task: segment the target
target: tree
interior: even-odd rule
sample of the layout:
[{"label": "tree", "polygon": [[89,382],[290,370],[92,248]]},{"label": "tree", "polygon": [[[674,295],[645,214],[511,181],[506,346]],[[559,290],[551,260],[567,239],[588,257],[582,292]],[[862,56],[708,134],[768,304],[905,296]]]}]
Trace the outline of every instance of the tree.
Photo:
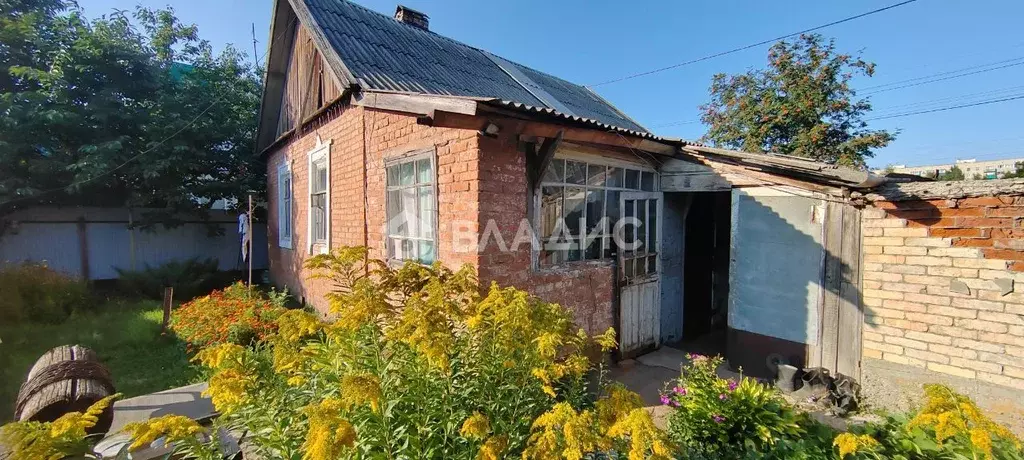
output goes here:
[{"label": "tree", "polygon": [[1024,178],[1024,162],[1015,162],[1015,171],[1013,172],[1005,173],[1003,176],[1004,179],[1013,178]]},{"label": "tree", "polygon": [[801,36],[793,42],[781,41],[770,48],[768,67],[762,70],[752,70],[740,75],[715,74],[709,90],[712,101],[701,106],[702,120],[710,128],[703,140],[721,146],[752,152],[767,152],[800,156],[830,163],[863,168],[875,149],[885,146],[894,139],[895,134],[882,130],[869,130],[863,116],[871,110],[870,101],[857,98],[849,83],[855,74],[873,75],[874,64],[846,54],[837,54],[834,43],[815,34]]},{"label": "tree", "polygon": [[132,13],[119,11],[89,22],[75,4],[61,0],[0,0],[0,194],[0,216],[22,207],[44,204],[118,206],[155,208],[141,222],[174,225],[183,211],[205,215],[212,200],[243,203],[246,192],[263,192],[263,167],[252,152],[260,97],[260,84],[256,70],[232,47],[215,56],[209,43],[199,38],[197,27],[179,23],[171,9],[152,10],[139,7]]},{"label": "tree", "polygon": [[944,181],[960,181],[965,180],[965,174],[958,166],[954,165],[951,169],[942,173],[937,176],[937,180]]}]

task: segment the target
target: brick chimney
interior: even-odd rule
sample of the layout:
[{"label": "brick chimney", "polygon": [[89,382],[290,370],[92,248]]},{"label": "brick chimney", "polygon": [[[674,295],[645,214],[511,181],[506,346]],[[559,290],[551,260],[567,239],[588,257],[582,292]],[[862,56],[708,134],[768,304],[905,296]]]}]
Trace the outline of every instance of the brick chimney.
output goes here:
[{"label": "brick chimney", "polygon": [[397,21],[425,30],[429,30],[429,18],[426,14],[398,4],[394,17]]}]

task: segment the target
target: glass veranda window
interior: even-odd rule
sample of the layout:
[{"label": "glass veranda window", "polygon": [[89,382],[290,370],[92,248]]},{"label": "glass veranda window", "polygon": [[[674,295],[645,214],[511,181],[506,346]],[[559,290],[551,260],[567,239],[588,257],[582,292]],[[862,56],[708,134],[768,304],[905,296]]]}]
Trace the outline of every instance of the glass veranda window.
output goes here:
[{"label": "glass veranda window", "polygon": [[553,159],[542,177],[538,231],[542,247],[540,253],[540,266],[549,266],[564,262],[609,259],[617,253],[612,236],[615,223],[620,218],[619,199],[621,191],[657,191],[659,187],[657,174],[651,171],[568,159]]},{"label": "glass veranda window", "polygon": [[433,156],[432,152],[392,162],[387,165],[386,181],[387,189],[387,243],[389,259],[404,260],[413,260],[427,264],[433,263],[437,256],[435,176]]}]

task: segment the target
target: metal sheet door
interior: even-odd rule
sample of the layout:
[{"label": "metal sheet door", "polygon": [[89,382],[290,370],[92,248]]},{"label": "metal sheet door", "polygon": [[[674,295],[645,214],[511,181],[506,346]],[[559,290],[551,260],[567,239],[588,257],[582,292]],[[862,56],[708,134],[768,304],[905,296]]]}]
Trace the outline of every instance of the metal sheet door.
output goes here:
[{"label": "metal sheet door", "polygon": [[620,351],[623,357],[631,357],[657,347],[660,343],[660,279],[661,267],[659,258],[663,196],[662,192],[623,192],[620,196],[621,219],[615,228],[616,243],[620,245],[618,250],[620,295],[619,312]]}]

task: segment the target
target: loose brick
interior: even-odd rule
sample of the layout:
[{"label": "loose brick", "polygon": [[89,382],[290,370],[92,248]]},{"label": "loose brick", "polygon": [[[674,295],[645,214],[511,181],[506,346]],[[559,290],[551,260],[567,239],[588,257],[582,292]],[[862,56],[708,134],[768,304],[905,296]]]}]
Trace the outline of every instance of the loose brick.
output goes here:
[{"label": "loose brick", "polygon": [[929,362],[933,362],[945,364],[950,364],[950,358],[945,355],[928,351],[908,348],[904,350],[904,355],[911,358],[914,358]]},{"label": "loose brick", "polygon": [[948,266],[952,265],[952,260],[948,258],[944,257],[918,256],[906,256],[905,263],[909,265],[934,266]]},{"label": "loose brick", "polygon": [[981,361],[953,357],[949,359],[949,364],[953,366],[991,373],[999,373],[1003,371],[1003,365],[996,363],[992,363]]},{"label": "loose brick", "polygon": [[952,266],[960,268],[985,269],[998,270],[1005,270],[1007,267],[1007,262],[1005,261],[985,259],[965,258],[952,258]]},{"label": "loose brick", "polygon": [[909,293],[921,293],[925,291],[926,285],[891,282],[881,283],[881,290]]},{"label": "loose brick", "polygon": [[991,239],[977,238],[954,238],[952,242],[952,247],[962,247],[981,248],[990,247],[994,244]]},{"label": "loose brick", "polygon": [[926,362],[918,359],[892,353],[883,353],[883,360],[905,365],[909,365],[922,368],[926,367]]},{"label": "loose brick", "polygon": [[913,227],[909,228],[902,228],[900,227],[892,227],[884,229],[883,234],[886,237],[929,237],[929,232],[927,228],[917,228]]},{"label": "loose brick", "polygon": [[951,299],[946,296],[923,294],[905,294],[903,300],[933,305],[947,306],[950,305]]},{"label": "loose brick", "polygon": [[868,340],[864,340],[863,343],[864,348],[877,350],[890,353],[902,354],[903,348],[899,346],[895,345],[876,342]]},{"label": "loose brick", "polygon": [[936,363],[928,363],[927,368],[934,371],[966,378],[976,378],[976,372],[972,370]]},{"label": "loose brick", "polygon": [[977,351],[960,347],[949,346],[937,344],[929,344],[929,350],[951,357],[957,357],[967,359],[977,359],[978,354]]},{"label": "loose brick", "polygon": [[882,219],[886,217],[886,211],[882,209],[874,208],[869,207],[863,210],[861,214],[863,219]]},{"label": "loose brick", "polygon": [[903,280],[903,275],[896,273],[874,272],[864,272],[863,277],[866,280],[884,281],[891,282],[899,282]]},{"label": "loose brick", "polygon": [[992,312],[982,311],[978,313],[978,318],[979,320],[996,322],[1014,325],[1024,325],[1024,318],[1020,315],[1009,313]]},{"label": "loose brick", "polygon": [[1013,260],[1014,261],[1024,260],[1024,251],[1019,251],[1007,249],[982,249],[984,257],[988,259]]},{"label": "loose brick", "polygon": [[931,344],[950,345],[952,344],[952,338],[947,336],[924,332],[908,331],[905,335],[906,338],[923,342],[927,342]]},{"label": "loose brick", "polygon": [[941,316],[930,313],[922,313],[906,312],[904,315],[905,319],[921,323],[932,325],[939,325],[946,326],[954,324],[954,319],[949,317]]},{"label": "loose brick", "polygon": [[928,256],[945,257],[981,258],[983,250],[975,248],[962,248],[959,247],[955,248],[928,248]]},{"label": "loose brick", "polygon": [[1008,270],[1015,272],[1024,272],[1024,261],[1014,261],[1007,266]]},{"label": "loose brick", "polygon": [[925,304],[887,299],[883,301],[883,307],[894,310],[898,310],[906,312],[918,312],[922,313],[927,311]]},{"label": "loose brick", "polygon": [[[924,247],[904,246],[885,246],[883,253],[894,255],[910,255],[923,256],[928,254],[928,248]],[[865,246],[865,249],[869,248],[871,246]]]},{"label": "loose brick", "polygon": [[1000,302],[995,302],[991,301],[972,299],[956,298],[951,301],[952,306],[960,308],[977,310],[981,310],[989,312],[1002,312],[1004,309],[1004,304]]},{"label": "loose brick", "polygon": [[954,339],[953,346],[962,348],[966,348],[983,352],[992,353],[1003,353],[1005,349],[1003,345],[966,339]]},{"label": "loose brick", "polygon": [[951,240],[948,238],[938,238],[926,237],[924,238],[906,238],[904,244],[911,246],[936,247],[951,247]]},{"label": "loose brick", "polygon": [[989,321],[973,319],[957,319],[954,323],[958,326],[985,332],[992,332],[1003,333],[1007,332],[1007,324]]},{"label": "loose brick", "polygon": [[[993,239],[993,247],[996,249],[1005,249],[1017,251],[1024,251],[1024,240],[1020,239]],[[1024,207],[1020,208],[1024,210]]]},{"label": "loose brick", "polygon": [[978,312],[974,310],[942,306],[929,306],[928,313],[938,315],[948,316],[956,318],[963,318],[972,319],[977,318]]}]

